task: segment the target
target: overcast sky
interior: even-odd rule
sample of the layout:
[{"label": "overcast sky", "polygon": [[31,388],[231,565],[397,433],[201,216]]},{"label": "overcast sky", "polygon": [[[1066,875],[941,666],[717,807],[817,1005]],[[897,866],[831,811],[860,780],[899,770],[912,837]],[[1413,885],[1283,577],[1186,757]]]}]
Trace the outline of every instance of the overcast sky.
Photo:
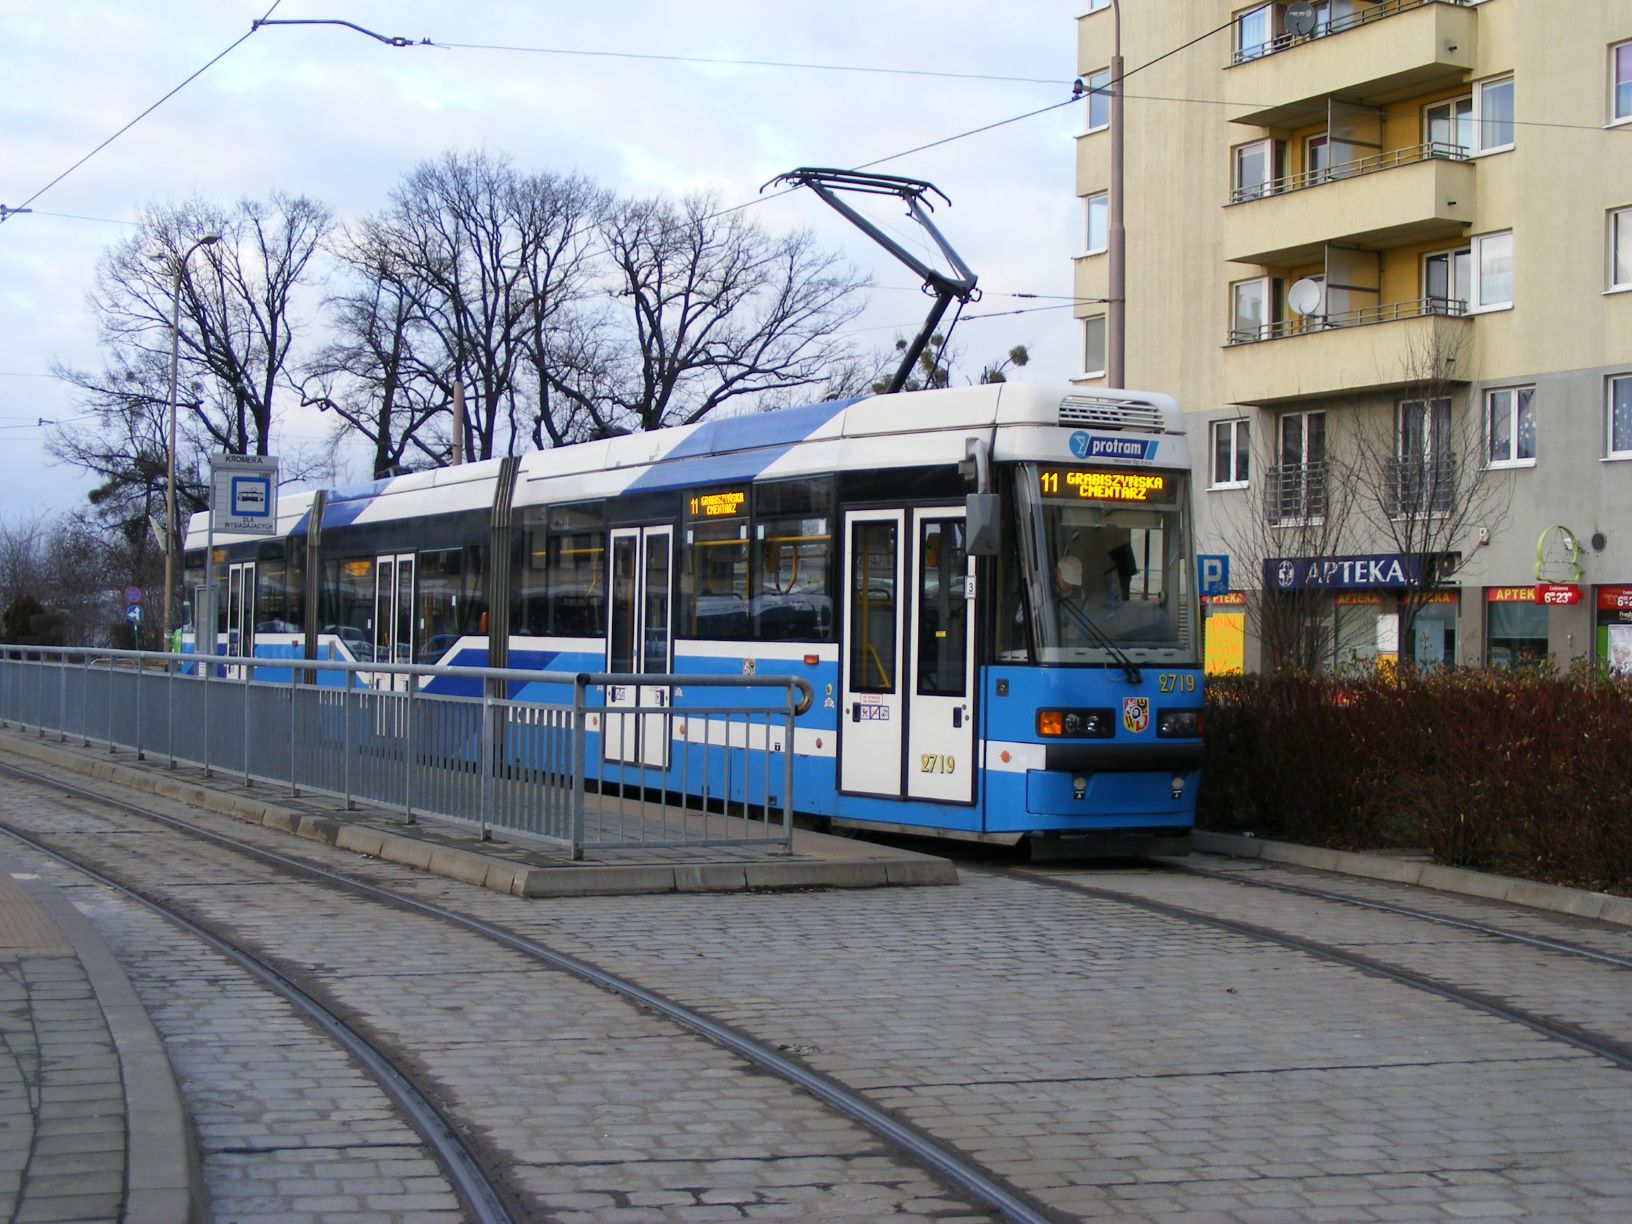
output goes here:
[{"label": "overcast sky", "polygon": [[[995,6],[981,0],[768,2],[764,0],[636,0],[596,5],[490,0],[281,0],[273,19],[343,19],[380,33],[443,44],[395,49],[336,26],[265,27],[0,228],[0,520],[80,504],[90,481],[46,456],[39,418],[75,426],[76,402],[48,374],[52,361],[99,366],[94,322],[85,305],[99,257],[146,204],[198,195],[224,203],[277,190],[321,198],[344,220],[378,210],[406,170],[445,151],[484,148],[524,168],[581,174],[630,195],[714,190],[727,205],[750,201],[774,175],[801,165],[857,166],[1069,98],[1078,0]],[[245,34],[273,0],[75,0],[0,8],[0,203],[15,208]],[[1077,326],[1070,321],[1071,257],[1081,248],[1081,208],[1073,193],[1073,134],[1082,127],[1078,107],[1070,106],[877,166],[878,171],[932,180],[952,199],[935,220],[979,277],[985,300],[969,308],[955,338],[971,370],[1022,342],[1033,351],[1029,380],[1065,379],[1080,363]],[[807,226],[873,277],[876,287],[855,339],[873,349],[915,331],[928,306],[913,277],[805,191],[758,204],[750,214],[773,231]],[[289,415],[277,434],[288,446],[317,439],[327,422]],[[895,73],[676,61],[681,58],[896,69]],[[984,74],[1021,80],[980,80],[907,73]]]}]

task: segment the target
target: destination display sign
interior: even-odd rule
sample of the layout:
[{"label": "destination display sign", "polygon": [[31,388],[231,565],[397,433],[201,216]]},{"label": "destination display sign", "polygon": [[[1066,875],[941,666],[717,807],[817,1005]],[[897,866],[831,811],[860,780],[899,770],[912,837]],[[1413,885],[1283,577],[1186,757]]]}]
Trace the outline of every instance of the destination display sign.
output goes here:
[{"label": "destination display sign", "polygon": [[689,500],[689,515],[694,518],[728,517],[741,514],[746,503],[747,495],[746,490],[732,490],[705,494],[693,495]]},{"label": "destination display sign", "polygon": [[1169,478],[1166,474],[1143,471],[1105,469],[1093,470],[1044,468],[1038,472],[1039,489],[1044,497],[1073,496],[1087,500],[1126,502],[1166,502],[1171,499]]}]

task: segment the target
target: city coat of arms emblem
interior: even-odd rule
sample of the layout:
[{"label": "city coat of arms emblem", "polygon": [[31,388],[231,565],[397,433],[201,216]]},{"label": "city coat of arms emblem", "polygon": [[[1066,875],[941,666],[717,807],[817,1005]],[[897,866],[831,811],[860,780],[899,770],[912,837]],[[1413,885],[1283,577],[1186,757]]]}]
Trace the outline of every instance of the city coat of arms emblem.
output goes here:
[{"label": "city coat of arms emblem", "polygon": [[1149,697],[1127,697],[1123,699],[1122,714],[1124,727],[1131,733],[1141,733],[1149,726],[1150,716]]}]

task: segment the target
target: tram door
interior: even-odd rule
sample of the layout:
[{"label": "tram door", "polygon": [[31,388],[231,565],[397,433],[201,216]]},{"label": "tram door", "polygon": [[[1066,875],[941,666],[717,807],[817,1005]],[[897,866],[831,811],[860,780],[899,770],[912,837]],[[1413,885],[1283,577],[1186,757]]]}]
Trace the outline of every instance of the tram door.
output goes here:
[{"label": "tram door", "polygon": [[841,712],[840,788],[848,793],[966,803],[974,802],[974,723],[970,697],[974,666],[974,603],[972,565],[966,551],[962,509],[928,508],[857,511],[845,515],[845,637],[841,659],[844,705]]},{"label": "tram door", "polygon": [[[378,555],[375,566],[375,595],[373,624],[375,661],[385,663],[412,663],[414,659],[414,554]],[[383,675],[376,678],[374,687],[406,691],[408,678],[404,675]]]},{"label": "tram door", "polygon": [[[224,627],[224,652],[229,655],[252,657],[254,649],[256,566],[253,561],[229,565],[227,572],[226,617]],[[236,676],[238,669],[230,669],[228,674]]]},{"label": "tram door", "polygon": [[[608,623],[607,671],[617,673],[669,673],[671,666],[671,597],[673,527],[656,526],[611,531],[610,604]],[[667,686],[608,686],[603,744],[606,761],[666,768],[669,761],[670,737],[669,717],[665,713],[617,714],[619,707],[668,707],[670,695]]]}]

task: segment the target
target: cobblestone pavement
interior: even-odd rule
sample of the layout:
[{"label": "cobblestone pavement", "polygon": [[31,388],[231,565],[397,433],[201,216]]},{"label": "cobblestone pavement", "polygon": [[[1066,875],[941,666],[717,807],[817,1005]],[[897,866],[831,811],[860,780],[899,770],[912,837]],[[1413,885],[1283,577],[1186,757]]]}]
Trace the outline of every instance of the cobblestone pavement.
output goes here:
[{"label": "cobblestone pavement", "polygon": [[[967,871],[959,888],[519,901],[198,816],[243,838],[330,863],[518,930],[736,1025],[850,1084],[1044,1201],[1065,1218],[1196,1223],[1520,1218],[1611,1222],[1632,1218],[1632,1073],[1530,1030],[1423,992],[1250,938],[1039,885],[1015,872]],[[646,1014],[480,942],[308,885],[251,883],[260,873],[221,851],[176,851],[132,821],[119,853],[200,911],[227,917],[307,970],[313,983],[407,1047],[469,1120],[514,1154],[518,1178],[558,1218],[859,1218],[966,1213],[918,1172],[815,1104]],[[1101,869],[1084,878],[1403,962],[1628,1040],[1632,974],[1365,911],[1155,871]],[[1575,920],[1526,914],[1525,924],[1579,939]]]},{"label": "cobblestone pavement", "polygon": [[[31,796],[30,824],[48,823],[78,851],[105,857],[116,841],[118,870],[182,904],[193,919],[229,923],[239,937],[272,952],[373,1035],[386,1038],[506,1166],[512,1185],[552,1220],[767,1219],[873,1220],[893,1217],[985,1219],[875,1137],[791,1086],[751,1071],[738,1058],[646,1012],[477,937],[422,918],[314,885],[296,883],[227,852],[156,831],[134,818],[85,810],[85,804]],[[120,956],[173,1056],[184,1096],[196,1116],[215,1219],[236,1221],[458,1219],[451,1192],[375,1088],[276,1001],[233,968],[98,888],[77,888],[81,903]],[[0,810],[16,820],[20,802],[7,794]],[[464,900],[468,890],[437,880],[439,890]],[[71,876],[55,868],[55,883],[69,890]]]}]

